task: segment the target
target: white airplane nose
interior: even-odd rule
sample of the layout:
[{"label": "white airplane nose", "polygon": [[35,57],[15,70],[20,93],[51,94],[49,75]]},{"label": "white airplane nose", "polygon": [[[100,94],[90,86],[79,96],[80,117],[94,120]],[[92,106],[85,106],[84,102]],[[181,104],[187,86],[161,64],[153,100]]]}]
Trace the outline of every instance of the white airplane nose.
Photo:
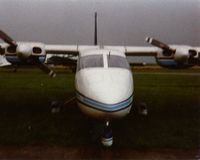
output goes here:
[{"label": "white airplane nose", "polygon": [[82,75],[79,76],[79,82],[77,82],[77,90],[81,92],[82,94],[88,98],[101,103],[106,104],[116,104],[124,101],[128,99],[132,96],[133,90],[133,83],[132,74],[129,70],[121,69],[109,69],[105,70],[99,69],[100,70],[94,69],[96,70],[83,70]]}]

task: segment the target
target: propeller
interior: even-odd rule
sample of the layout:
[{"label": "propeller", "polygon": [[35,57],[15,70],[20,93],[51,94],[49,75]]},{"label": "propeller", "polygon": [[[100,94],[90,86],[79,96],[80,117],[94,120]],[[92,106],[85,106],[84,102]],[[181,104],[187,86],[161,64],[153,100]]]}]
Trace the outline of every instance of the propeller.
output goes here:
[{"label": "propeller", "polygon": [[200,65],[200,53],[197,53],[199,52],[194,49],[190,49],[189,52],[190,57],[189,58],[189,62],[197,65]]},{"label": "propeller", "polygon": [[[39,55],[31,55],[27,57],[26,60],[30,60],[36,65],[45,73],[49,75],[51,77],[55,77],[56,75],[57,74],[46,65],[39,60]],[[0,37],[3,41],[7,43],[12,47],[16,48],[18,46],[16,42],[17,41],[15,41],[9,36],[4,32],[1,29],[0,32]],[[4,52],[5,52],[3,48],[2,49],[0,45],[0,54],[4,54]],[[21,59],[21,58],[18,54],[18,58]],[[23,58],[22,60],[24,60]]]},{"label": "propeller", "polygon": [[0,31],[0,38],[7,43],[14,47],[17,47],[16,41],[15,41],[4,32],[1,30]]},{"label": "propeller", "polygon": [[41,63],[38,56],[32,56],[31,59],[34,63],[37,67],[38,65],[38,69],[39,67],[43,72],[47,74],[51,77],[53,78],[56,77],[56,73],[52,70],[46,65],[43,63]]},{"label": "propeller", "polygon": [[199,59],[198,61],[197,54],[198,54],[197,50],[192,47],[188,46],[183,46],[183,45],[178,47],[177,45],[176,49],[171,48],[170,46],[153,38],[148,37],[144,40],[146,40],[146,42],[152,45],[162,49],[163,50],[162,54],[165,56],[173,56],[173,59],[180,64],[188,63],[191,64],[199,64]]},{"label": "propeller", "polygon": [[177,51],[171,48],[166,44],[160,41],[153,38],[148,37],[144,40],[146,40],[146,42],[152,45],[162,49],[163,51],[163,55],[168,56],[174,55],[173,54]]}]

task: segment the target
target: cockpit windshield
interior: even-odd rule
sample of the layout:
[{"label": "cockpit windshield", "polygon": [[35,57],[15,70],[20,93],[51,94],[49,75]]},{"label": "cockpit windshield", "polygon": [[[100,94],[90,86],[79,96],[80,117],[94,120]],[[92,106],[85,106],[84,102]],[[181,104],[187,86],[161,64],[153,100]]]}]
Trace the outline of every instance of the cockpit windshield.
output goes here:
[{"label": "cockpit windshield", "polygon": [[129,63],[128,62],[126,58],[121,56],[115,55],[104,55],[100,54],[102,55],[92,55],[84,56],[79,58],[78,66],[78,70],[84,69],[87,68],[118,68],[130,69]]},{"label": "cockpit windshield", "polygon": [[128,61],[127,62],[126,58],[120,56],[114,55],[109,55],[107,56],[108,62],[108,67],[111,68],[121,68],[130,69],[130,67]]},{"label": "cockpit windshield", "polygon": [[86,56],[80,57],[78,66],[78,70],[80,70],[86,68],[102,67],[104,67],[103,62],[103,55],[88,55],[90,56]]}]

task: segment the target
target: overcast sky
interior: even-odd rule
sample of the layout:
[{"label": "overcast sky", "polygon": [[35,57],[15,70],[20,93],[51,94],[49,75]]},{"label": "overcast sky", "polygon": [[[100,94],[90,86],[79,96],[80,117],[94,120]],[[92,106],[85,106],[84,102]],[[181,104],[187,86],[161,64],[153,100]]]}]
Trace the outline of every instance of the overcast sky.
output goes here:
[{"label": "overcast sky", "polygon": [[167,43],[185,44],[194,45],[200,45],[200,0],[0,0],[0,28],[10,34],[15,40],[26,41],[39,41],[47,43],[76,44],[93,44],[94,20],[94,12],[98,11],[98,39],[100,44],[117,45],[147,45],[144,41],[146,36],[152,36],[160,39]]}]

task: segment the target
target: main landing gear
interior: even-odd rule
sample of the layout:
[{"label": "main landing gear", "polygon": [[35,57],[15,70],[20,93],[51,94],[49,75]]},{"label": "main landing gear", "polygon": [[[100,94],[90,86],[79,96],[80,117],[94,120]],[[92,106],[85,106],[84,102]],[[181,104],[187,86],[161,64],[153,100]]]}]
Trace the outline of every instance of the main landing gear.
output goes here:
[{"label": "main landing gear", "polygon": [[111,129],[109,121],[106,121],[106,125],[105,125],[103,133],[101,138],[101,142],[103,146],[107,147],[111,147],[113,143],[113,140],[112,129]]}]

